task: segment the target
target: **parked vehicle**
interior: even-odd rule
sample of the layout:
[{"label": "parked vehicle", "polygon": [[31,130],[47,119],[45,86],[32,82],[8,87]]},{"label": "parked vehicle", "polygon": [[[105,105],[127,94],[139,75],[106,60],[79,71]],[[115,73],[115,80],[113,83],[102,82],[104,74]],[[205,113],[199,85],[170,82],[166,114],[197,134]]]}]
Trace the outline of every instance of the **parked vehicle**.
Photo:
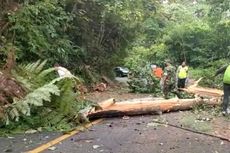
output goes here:
[{"label": "parked vehicle", "polygon": [[117,77],[127,77],[129,72],[129,69],[128,68],[120,67],[116,67],[115,66],[114,71]]}]

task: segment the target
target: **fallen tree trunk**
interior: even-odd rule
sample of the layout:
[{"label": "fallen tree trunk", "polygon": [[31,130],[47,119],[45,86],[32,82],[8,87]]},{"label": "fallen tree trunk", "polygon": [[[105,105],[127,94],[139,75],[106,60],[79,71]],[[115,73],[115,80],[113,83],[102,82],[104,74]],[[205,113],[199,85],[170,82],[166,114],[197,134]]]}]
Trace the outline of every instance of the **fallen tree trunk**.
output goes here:
[{"label": "fallen tree trunk", "polygon": [[198,96],[205,97],[221,97],[223,95],[223,91],[221,90],[210,88],[206,88],[200,87],[199,88],[198,83],[203,79],[201,78],[198,80],[192,85],[187,88],[181,89],[182,90],[189,93],[192,93]]},{"label": "fallen tree trunk", "polygon": [[163,100],[149,101],[125,102],[115,103],[112,105],[102,110],[89,113],[87,116],[90,120],[94,119],[110,117],[127,116],[141,115],[152,114],[158,114],[164,112],[169,112],[183,110],[187,110],[191,109],[195,106],[201,104],[214,105],[218,105],[221,103],[216,99],[206,99],[196,98],[194,99],[175,99]]},{"label": "fallen tree trunk", "polygon": [[182,90],[189,93],[192,93],[198,96],[205,97],[221,97],[223,95],[223,91],[216,89],[207,88],[197,87],[189,87],[186,89],[187,88],[183,89]]}]

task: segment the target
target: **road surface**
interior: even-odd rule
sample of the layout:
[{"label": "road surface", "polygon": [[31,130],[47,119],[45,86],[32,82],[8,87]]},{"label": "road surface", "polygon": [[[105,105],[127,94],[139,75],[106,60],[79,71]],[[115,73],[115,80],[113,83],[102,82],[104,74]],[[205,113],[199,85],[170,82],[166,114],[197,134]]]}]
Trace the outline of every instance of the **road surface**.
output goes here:
[{"label": "road surface", "polygon": [[[219,139],[190,132],[168,126],[156,125],[151,122],[159,116],[139,116],[139,117],[107,119],[100,123],[90,128],[86,131],[82,132],[67,139],[51,148],[43,152],[47,153],[121,153],[184,153],[230,153],[230,143]],[[11,152],[15,153],[24,152],[39,147],[42,143],[46,143],[50,140],[61,135],[60,133],[44,133],[40,134],[35,134],[15,136],[15,138],[1,138],[0,148],[2,152]],[[174,124],[178,124],[177,118],[182,114],[178,113],[171,113],[162,116]]]}]

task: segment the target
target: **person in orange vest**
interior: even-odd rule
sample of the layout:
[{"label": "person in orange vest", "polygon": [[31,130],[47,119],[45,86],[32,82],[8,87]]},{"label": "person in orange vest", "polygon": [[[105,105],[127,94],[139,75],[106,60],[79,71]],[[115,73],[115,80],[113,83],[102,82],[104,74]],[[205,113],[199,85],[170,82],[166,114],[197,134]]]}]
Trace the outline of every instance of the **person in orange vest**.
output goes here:
[{"label": "person in orange vest", "polygon": [[161,79],[162,78],[163,72],[162,68],[159,67],[155,65],[152,66],[153,75],[157,78]]},{"label": "person in orange vest", "polygon": [[177,72],[177,87],[180,88],[185,88],[185,84],[188,76],[188,67],[185,62],[186,61],[182,62],[182,64],[178,67]]},{"label": "person in orange vest", "polygon": [[160,79],[162,78],[163,71],[162,68],[158,67],[155,69],[155,76]]}]

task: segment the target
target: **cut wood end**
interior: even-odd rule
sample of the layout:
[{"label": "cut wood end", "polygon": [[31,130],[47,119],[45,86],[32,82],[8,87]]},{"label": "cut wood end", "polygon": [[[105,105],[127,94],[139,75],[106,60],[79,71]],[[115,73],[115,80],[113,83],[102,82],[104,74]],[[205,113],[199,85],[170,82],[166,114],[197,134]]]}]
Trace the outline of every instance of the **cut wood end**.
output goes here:
[{"label": "cut wood end", "polygon": [[188,87],[188,88],[197,87],[199,83],[203,78],[202,76],[201,79],[200,77],[197,81],[196,80],[194,84]]},{"label": "cut wood end", "polygon": [[100,107],[103,109],[107,108],[115,104],[116,103],[115,98],[112,98],[108,99],[104,101],[99,103]]}]

